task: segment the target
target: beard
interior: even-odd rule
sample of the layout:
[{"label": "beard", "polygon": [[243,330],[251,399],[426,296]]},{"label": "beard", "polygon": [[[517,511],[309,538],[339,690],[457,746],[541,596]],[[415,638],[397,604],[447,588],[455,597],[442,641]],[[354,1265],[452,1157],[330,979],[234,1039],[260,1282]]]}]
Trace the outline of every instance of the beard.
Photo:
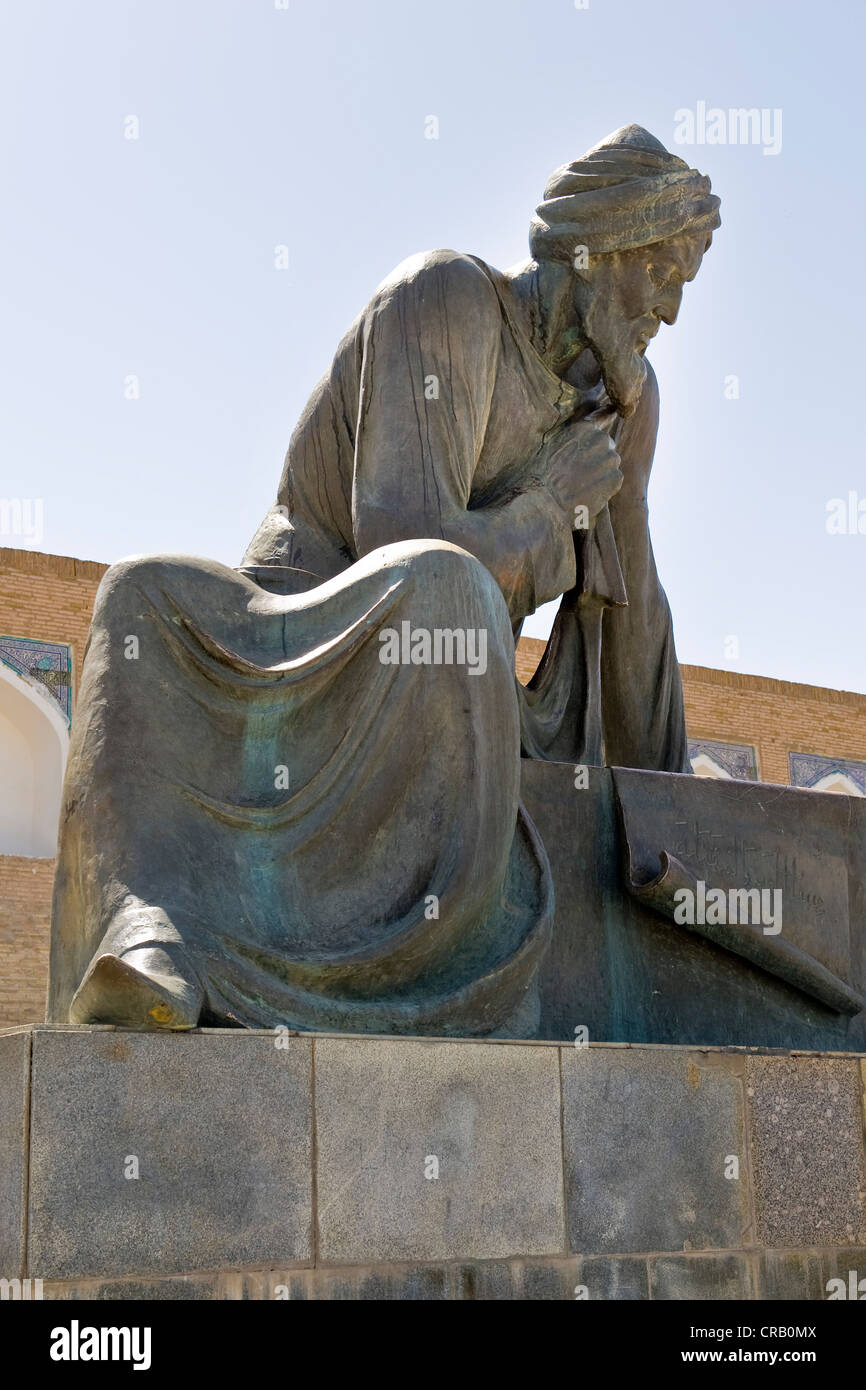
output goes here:
[{"label": "beard", "polygon": [[583,330],[599,366],[607,395],[621,416],[626,418],[634,412],[640,399],[647,372],[642,350],[638,350],[634,345],[635,324],[609,314],[606,303],[597,296],[587,307],[583,322]]},{"label": "beard", "polygon": [[606,343],[597,341],[592,343],[593,350],[599,364],[606,391],[613,405],[624,418],[629,418],[638,405],[647,374],[647,368],[643,355],[624,342]]}]

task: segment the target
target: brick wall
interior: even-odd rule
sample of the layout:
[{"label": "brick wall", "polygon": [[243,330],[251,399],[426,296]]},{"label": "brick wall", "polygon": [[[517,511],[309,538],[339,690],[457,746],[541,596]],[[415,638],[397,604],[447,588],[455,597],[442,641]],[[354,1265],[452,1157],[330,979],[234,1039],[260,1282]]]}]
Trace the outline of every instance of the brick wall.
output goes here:
[{"label": "brick wall", "polygon": [[[26,550],[0,548],[0,634],[66,644],[72,648],[73,702],[77,688],[95,594],[106,566],[98,563]],[[0,856],[0,1027],[43,1020],[47,977],[50,914],[54,860]]]},{"label": "brick wall", "polygon": [[48,967],[50,910],[55,860],[0,856],[0,1027],[41,1021],[44,1017]]},{"label": "brick wall", "polygon": [[68,644],[72,649],[73,688],[76,692],[96,590],[107,566],[99,563],[37,552],[0,547],[0,634]]},{"label": "brick wall", "polygon": [[[681,665],[688,736],[754,746],[756,750],[759,780],[789,785],[788,752],[800,752],[866,761],[866,695],[724,670]],[[524,684],[532,677],[546,644],[539,639],[521,638],[518,644],[516,663],[518,677]]]},{"label": "brick wall", "polygon": [[774,783],[790,783],[788,752],[801,752],[866,761],[866,695],[823,688],[735,672],[683,665],[682,670],[687,727],[690,736],[751,745],[756,748],[759,780]]},{"label": "brick wall", "polygon": [[518,678],[522,684],[527,684],[536,670],[544,651],[546,644],[544,640],[522,636],[518,641],[516,649],[516,670]]}]

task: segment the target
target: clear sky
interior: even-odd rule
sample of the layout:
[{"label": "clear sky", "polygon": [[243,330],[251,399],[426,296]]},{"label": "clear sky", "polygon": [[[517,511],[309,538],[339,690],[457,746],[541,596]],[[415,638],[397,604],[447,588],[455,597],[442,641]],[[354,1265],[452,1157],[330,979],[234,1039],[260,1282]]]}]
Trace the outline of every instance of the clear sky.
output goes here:
[{"label": "clear sky", "polygon": [[[527,225],[549,174],[618,126],[636,120],[712,178],[724,221],[674,328],[663,328],[650,353],[661,387],[661,428],[650,497],[655,553],[672,606],[680,660],[866,692],[866,534],[827,533],[827,502],[854,493],[866,510],[866,468],[856,415],[864,390],[863,4],[858,0],[590,0],[586,10],[567,0],[209,0],[3,0],[0,60],[2,332],[0,498],[42,501],[41,536],[0,535],[0,542],[109,562],[129,553],[182,550],[236,564],[274,494],[291,428],[343,332],[383,277],[408,254],[440,245],[474,253],[503,268],[527,255]],[[726,143],[677,144],[674,133],[700,104],[726,112]],[[765,143],[730,142],[730,108],[766,110]],[[543,609],[525,628],[541,636],[551,619]],[[276,246],[287,247],[288,269],[276,268]]]}]

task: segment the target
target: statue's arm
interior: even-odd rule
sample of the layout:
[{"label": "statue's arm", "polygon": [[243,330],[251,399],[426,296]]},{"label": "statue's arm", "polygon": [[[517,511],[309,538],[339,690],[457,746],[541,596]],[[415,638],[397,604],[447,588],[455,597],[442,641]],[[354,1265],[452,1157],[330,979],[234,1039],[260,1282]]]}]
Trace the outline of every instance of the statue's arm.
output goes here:
[{"label": "statue's arm", "polygon": [[413,538],[449,540],[482,560],[498,581],[514,618],[519,618],[574,584],[574,552],[567,517],[542,484],[531,486],[502,504],[472,509],[470,499],[474,472],[484,439],[499,359],[502,325],[497,294],[481,269],[465,258],[440,259],[426,258],[415,275],[387,286],[370,308],[365,329],[353,487],[353,527],[359,556],[385,544]]}]

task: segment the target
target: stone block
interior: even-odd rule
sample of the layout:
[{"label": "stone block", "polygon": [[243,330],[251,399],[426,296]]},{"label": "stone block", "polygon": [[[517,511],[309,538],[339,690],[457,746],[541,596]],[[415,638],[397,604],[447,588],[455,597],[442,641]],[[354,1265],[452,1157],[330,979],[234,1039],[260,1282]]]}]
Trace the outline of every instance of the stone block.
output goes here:
[{"label": "stone block", "polygon": [[222,1271],[219,1281],[219,1297],[224,1300],[241,1301],[305,1301],[314,1297],[312,1282],[314,1271],[308,1268],[273,1268],[265,1270]]},{"label": "stone block", "polygon": [[[359,1301],[443,1301],[453,1297],[449,1269],[443,1265],[424,1265],[426,1266],[381,1268],[360,1271],[357,1276],[356,1292],[351,1296]],[[315,1290],[314,1297],[318,1299],[331,1299],[333,1295],[330,1290],[330,1273],[324,1269],[314,1273]]]},{"label": "stone block", "polygon": [[580,1261],[573,1258],[557,1260],[523,1261],[521,1296],[524,1301],[574,1301],[576,1288],[580,1282],[579,1275]]},{"label": "stone block", "polygon": [[649,1287],[647,1263],[644,1258],[618,1259],[596,1257],[581,1260],[578,1283],[586,1288],[589,1301],[637,1301],[649,1299]]},{"label": "stone block", "polygon": [[795,1057],[749,1056],[746,1069],[757,1227],[760,1243],[767,1246],[825,1246],[863,1243],[866,1233],[862,1099],[858,1061],[835,1057]]},{"label": "stone block", "polygon": [[661,1256],[650,1260],[650,1288],[652,1301],[670,1300],[675,1301],[707,1300],[711,1301],[750,1300],[754,1297],[754,1280],[749,1257],[739,1254],[721,1254],[706,1256]]},{"label": "stone block", "polygon": [[758,1257],[758,1298],[771,1300],[803,1300],[826,1301],[832,1297],[835,1301],[866,1301],[866,1249],[859,1247],[847,1247],[843,1249],[818,1251],[812,1250],[763,1251]]},{"label": "stone block", "polygon": [[218,1274],[144,1279],[101,1280],[49,1282],[44,1285],[43,1294],[45,1300],[66,1301],[210,1301],[218,1298]]},{"label": "stone block", "polygon": [[[741,1247],[748,1224],[748,1180],[745,1161],[742,1084],[736,1073],[697,1053],[598,1047],[562,1049],[563,1113],[569,1243],[573,1253],[619,1253]],[[740,1179],[725,1178],[728,1157],[739,1157]]]},{"label": "stone block", "polygon": [[30,1036],[28,1030],[11,1031],[0,1034],[0,1278],[20,1278],[24,1272],[25,1253],[28,1122],[30,1058]]},{"label": "stone block", "polygon": [[866,1247],[851,1247],[846,1249],[826,1250],[819,1252],[816,1257],[819,1270],[818,1282],[819,1286],[818,1298],[829,1301],[866,1301]]},{"label": "stone block", "polygon": [[556,1047],[503,1044],[318,1038],[315,1044],[319,1253],[321,1263],[500,1258],[524,1254],[564,1253],[558,1056]]},{"label": "stone block", "polygon": [[329,1301],[440,1301],[452,1298],[451,1271],[447,1265],[415,1265],[350,1266],[337,1269],[309,1269],[250,1271],[224,1277],[221,1283],[221,1297],[234,1299],[284,1301],[324,1300]]},{"label": "stone block", "polygon": [[288,1046],[276,1048],[274,1035],[233,1032],[176,1035],[125,1031],[37,1029],[33,1033],[30,1190],[30,1271],[44,1280],[179,1273],[256,1264],[303,1261],[311,1257],[311,1041],[307,1038],[280,1038]]},{"label": "stone block", "polygon": [[455,1266],[451,1272],[452,1298],[457,1300],[488,1301],[512,1301],[521,1299],[521,1269],[518,1261],[492,1261],[481,1263],[468,1263]]}]

